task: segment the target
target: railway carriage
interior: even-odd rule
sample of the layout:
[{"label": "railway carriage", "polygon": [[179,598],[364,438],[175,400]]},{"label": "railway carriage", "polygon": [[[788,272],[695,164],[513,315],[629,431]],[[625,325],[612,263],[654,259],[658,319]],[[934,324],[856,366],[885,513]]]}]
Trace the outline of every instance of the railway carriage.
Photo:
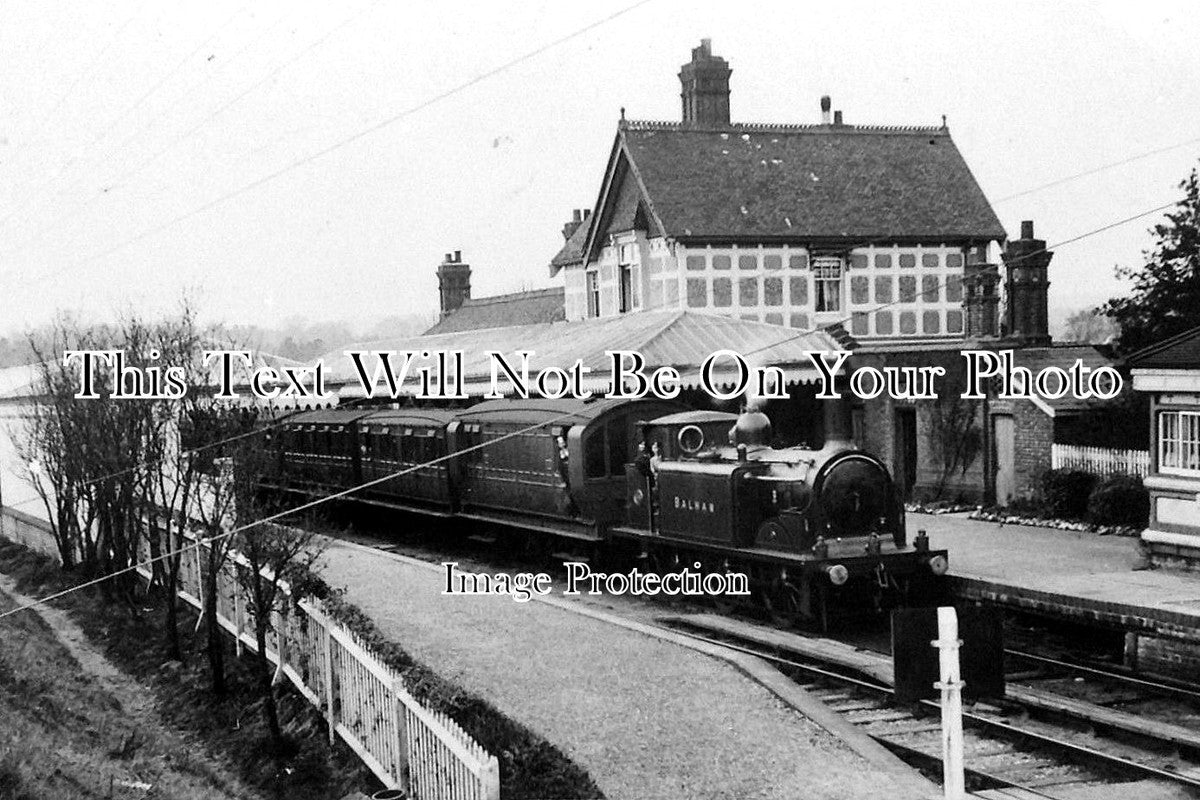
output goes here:
[{"label": "railway carriage", "polygon": [[320,409],[296,414],[283,423],[274,441],[286,485],[294,487],[348,487],[358,484],[361,474],[361,455],[358,444],[357,422],[369,414],[369,410]]},{"label": "railway carriage", "polygon": [[609,526],[624,518],[625,489],[624,468],[639,438],[638,424],[681,407],[667,401],[590,400],[491,400],[459,412],[452,426],[453,449],[458,453],[460,512],[464,517],[508,524],[593,542],[602,541]]},{"label": "railway carriage", "polygon": [[455,469],[451,457],[449,429],[455,421],[455,412],[448,410],[421,409],[379,410],[357,419],[358,448],[361,455],[361,483],[377,481],[390,475],[395,475],[362,491],[362,501],[440,515],[448,515],[456,509]]},{"label": "railway carriage", "polygon": [[923,535],[908,543],[903,508],[887,468],[878,459],[833,436],[820,450],[774,447],[769,419],[764,414],[689,410],[673,401],[604,399],[585,400],[494,400],[465,409],[320,410],[298,414],[284,423],[273,443],[282,474],[276,485],[288,491],[317,495],[390,477],[351,496],[358,501],[439,516],[478,520],[535,533],[505,535],[508,541],[540,546],[564,537],[584,546],[586,554],[660,573],[699,562],[705,571],[731,570],[746,573],[757,595],[780,616],[827,625],[831,611],[863,606],[876,611],[900,598],[934,594],[947,565],[946,551],[932,551]]}]

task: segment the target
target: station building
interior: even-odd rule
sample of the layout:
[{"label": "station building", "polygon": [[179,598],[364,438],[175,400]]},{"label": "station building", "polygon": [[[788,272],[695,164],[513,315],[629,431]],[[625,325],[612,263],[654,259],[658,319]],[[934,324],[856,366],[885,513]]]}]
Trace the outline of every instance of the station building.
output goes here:
[{"label": "station building", "polygon": [[[1051,445],[1089,406],[1080,403],[1022,401],[962,403],[955,400],[964,349],[1021,349],[1023,361],[1067,366],[1080,357],[1090,366],[1111,363],[1092,346],[1053,344],[1048,329],[1048,267],[1053,255],[1025,221],[1019,239],[1010,240],[945,125],[896,127],[849,124],[827,96],[820,99],[820,119],[811,124],[734,123],[730,116],[730,66],[704,39],[680,72],[681,118],[677,121],[633,121],[622,113],[592,209],[576,209],[562,229],[563,245],[549,262],[553,288],[491,298],[470,298],[470,269],[453,253],[437,268],[443,317],[428,333],[546,322],[589,323],[668,312],[717,317],[799,331],[825,330],[854,355],[849,366],[945,366],[949,377],[938,401],[854,400],[847,409],[857,443],[888,460],[905,492],[912,498],[1002,502],[1036,493],[1051,462]],[[812,386],[796,385],[792,406],[767,409],[773,418],[808,414],[814,403]]]},{"label": "station building", "polygon": [[1150,473],[1144,480],[1151,499],[1149,528],[1141,535],[1152,562],[1195,569],[1200,566],[1200,328],[1196,328],[1140,351],[1128,359],[1132,369],[1134,389],[1149,395]]}]

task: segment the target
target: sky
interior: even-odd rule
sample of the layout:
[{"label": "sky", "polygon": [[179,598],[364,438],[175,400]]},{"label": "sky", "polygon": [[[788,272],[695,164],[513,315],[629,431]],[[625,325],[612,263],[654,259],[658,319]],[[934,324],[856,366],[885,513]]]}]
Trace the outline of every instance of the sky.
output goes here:
[{"label": "sky", "polygon": [[[1032,2],[776,3],[663,0],[575,3],[339,2],[2,2],[0,93],[0,333],[44,322],[60,309],[103,320],[129,308],[151,314],[169,309],[189,289],[211,320],[272,326],[289,319],[368,321],[438,308],[435,269],[444,253],[458,249],[472,266],[475,296],[552,285],[547,268],[572,209],[593,206],[622,107],[630,119],[679,119],[679,69],[703,36],[733,67],[731,109],[735,122],[819,122],[819,97],[829,93],[848,123],[937,125],[945,114],[954,139],[1011,236],[1027,218],[1052,246],[1178,199],[1178,184],[1200,160],[1200,62],[1194,51],[1200,5],[1187,2],[1092,3]],[[1113,266],[1139,264],[1155,214],[1058,248],[1051,269],[1051,314],[1097,304],[1122,291]]]}]

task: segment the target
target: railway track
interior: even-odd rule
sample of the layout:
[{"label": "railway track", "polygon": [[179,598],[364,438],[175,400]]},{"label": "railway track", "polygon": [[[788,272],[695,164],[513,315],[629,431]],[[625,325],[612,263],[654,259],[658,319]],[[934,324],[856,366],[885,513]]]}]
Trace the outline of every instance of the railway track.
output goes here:
[{"label": "railway track", "polygon": [[[1070,703],[1052,704],[1054,696],[1044,697],[1041,704],[1028,702],[1029,686],[1014,684],[1011,698],[996,704],[978,704],[964,712],[964,743],[968,788],[984,797],[1053,798],[1177,798],[1200,797],[1200,762],[1168,737],[1156,736],[1154,723],[1134,732],[1115,724],[1099,725]],[[718,631],[688,625],[685,617],[669,618],[669,627],[677,633],[760,657],[774,664],[797,683],[897,755],[935,779],[941,779],[941,729],[937,703],[929,701],[906,707],[896,706],[887,677],[891,666],[883,657],[874,657],[876,668],[871,669],[865,655],[856,666],[833,662],[808,654],[787,653],[783,648],[730,633],[731,626]],[[1104,678],[1115,680],[1123,676],[1105,673]]]},{"label": "railway track", "polygon": [[[969,788],[987,798],[1047,798],[1101,800],[1105,798],[1169,800],[1200,796],[1200,692],[1023,650],[1008,650],[1010,699],[994,705],[978,704],[964,716]],[[864,679],[862,672],[733,637],[672,626],[676,632],[767,659],[870,736],[937,780],[941,774],[940,720],[936,702],[901,708],[892,703],[889,655],[877,652],[871,654],[879,673]],[[492,563],[496,554],[469,547],[475,556]],[[707,617],[701,609],[677,610],[687,617]],[[394,540],[386,544],[377,540],[374,545],[387,550],[397,549]],[[862,654],[863,636],[856,644],[841,645]],[[730,626],[754,624],[725,617]],[[413,553],[434,561],[445,556]],[[460,551],[454,557],[471,557]]]}]

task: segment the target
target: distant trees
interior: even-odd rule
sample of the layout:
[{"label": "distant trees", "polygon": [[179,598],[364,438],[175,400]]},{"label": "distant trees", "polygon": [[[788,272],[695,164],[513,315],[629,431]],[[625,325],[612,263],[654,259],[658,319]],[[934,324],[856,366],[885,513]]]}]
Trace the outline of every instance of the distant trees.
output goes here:
[{"label": "distant trees", "polygon": [[1085,308],[1076,311],[1066,318],[1060,341],[1091,344],[1103,344],[1114,342],[1120,334],[1120,328],[1114,319],[1108,316],[1101,309]]},{"label": "distant trees", "polygon": [[1180,185],[1186,195],[1166,216],[1167,220],[1152,228],[1156,241],[1153,249],[1145,253],[1145,264],[1137,268],[1117,268],[1117,276],[1133,281],[1128,294],[1109,300],[1101,310],[1120,327],[1118,347],[1121,354],[1127,354],[1200,325],[1200,177],[1194,167],[1191,173]]}]

